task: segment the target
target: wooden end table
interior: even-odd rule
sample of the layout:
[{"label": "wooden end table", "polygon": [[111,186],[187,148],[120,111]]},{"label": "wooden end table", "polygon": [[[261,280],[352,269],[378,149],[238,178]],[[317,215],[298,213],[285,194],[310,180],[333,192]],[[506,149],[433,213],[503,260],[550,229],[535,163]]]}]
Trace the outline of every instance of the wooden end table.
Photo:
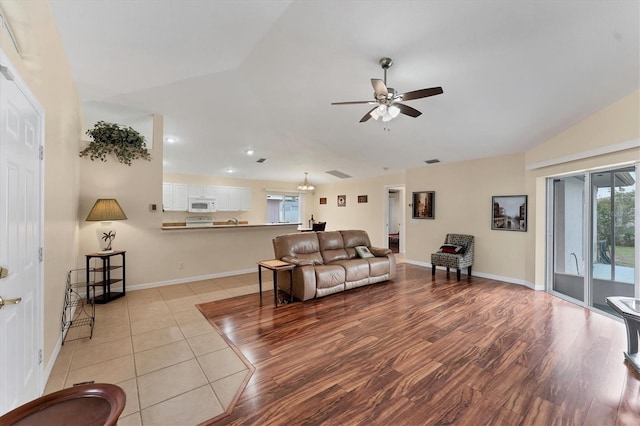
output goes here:
[{"label": "wooden end table", "polygon": [[278,308],[278,289],[277,280],[278,272],[283,271],[289,271],[290,277],[290,302],[293,302],[293,270],[296,265],[276,259],[271,260],[265,260],[257,262],[258,266],[259,278],[260,302],[262,306],[262,267],[273,271],[274,297],[275,307]]}]

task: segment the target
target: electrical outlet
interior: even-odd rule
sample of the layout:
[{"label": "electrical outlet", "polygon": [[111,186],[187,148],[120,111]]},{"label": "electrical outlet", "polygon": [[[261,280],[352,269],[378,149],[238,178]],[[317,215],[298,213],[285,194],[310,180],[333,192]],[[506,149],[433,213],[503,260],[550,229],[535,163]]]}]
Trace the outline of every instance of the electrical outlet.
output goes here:
[{"label": "electrical outlet", "polygon": [[184,269],[184,264],[185,263],[181,262],[179,264],[179,269],[182,270]]}]

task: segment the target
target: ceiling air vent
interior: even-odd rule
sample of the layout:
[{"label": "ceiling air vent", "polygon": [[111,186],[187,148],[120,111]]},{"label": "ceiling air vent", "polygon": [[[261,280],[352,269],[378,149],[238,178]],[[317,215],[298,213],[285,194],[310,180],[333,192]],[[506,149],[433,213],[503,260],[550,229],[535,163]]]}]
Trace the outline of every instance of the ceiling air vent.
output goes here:
[{"label": "ceiling air vent", "polygon": [[261,158],[256,161],[256,162],[261,164],[262,163],[263,163],[268,160],[266,159],[268,158]]},{"label": "ceiling air vent", "polygon": [[425,160],[425,163],[430,164],[431,164],[439,163],[441,161],[438,159],[432,159],[428,160]]},{"label": "ceiling air vent", "polygon": [[333,171],[327,171],[326,173],[339,178],[343,179],[347,178],[351,178],[351,176],[344,173],[336,170],[331,170]]}]

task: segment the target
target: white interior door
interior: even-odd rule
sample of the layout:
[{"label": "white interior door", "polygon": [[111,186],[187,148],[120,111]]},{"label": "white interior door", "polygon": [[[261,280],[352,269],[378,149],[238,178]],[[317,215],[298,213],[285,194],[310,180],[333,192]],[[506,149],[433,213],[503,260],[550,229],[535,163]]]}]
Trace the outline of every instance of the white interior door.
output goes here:
[{"label": "white interior door", "polygon": [[40,255],[42,228],[41,181],[42,109],[31,101],[32,95],[26,92],[26,87],[12,71],[4,55],[0,52],[0,180],[0,266],[7,271],[7,277],[0,279],[0,296],[6,302],[0,309],[0,415],[24,403],[40,396],[43,371],[41,358],[42,338],[42,269]]}]

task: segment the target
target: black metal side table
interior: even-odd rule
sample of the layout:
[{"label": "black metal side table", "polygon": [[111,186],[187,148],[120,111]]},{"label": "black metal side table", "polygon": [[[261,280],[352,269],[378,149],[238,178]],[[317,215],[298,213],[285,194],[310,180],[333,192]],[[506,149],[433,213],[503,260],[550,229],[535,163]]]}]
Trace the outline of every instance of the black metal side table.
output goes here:
[{"label": "black metal side table", "polygon": [[[126,287],[126,274],[125,255],[126,251],[113,251],[111,252],[99,252],[85,255],[86,259],[87,282],[90,281],[89,271],[92,270],[97,274],[102,274],[102,280],[95,279],[95,287],[102,287],[102,294],[94,297],[96,304],[104,304],[125,295]],[[111,285],[121,281],[122,283],[122,292],[111,292]],[[112,259],[115,256],[121,256],[121,264],[112,265]],[[116,269],[122,269],[121,273],[121,277],[112,277],[112,271]],[[91,259],[95,258],[102,260],[93,268],[91,268]]]}]

